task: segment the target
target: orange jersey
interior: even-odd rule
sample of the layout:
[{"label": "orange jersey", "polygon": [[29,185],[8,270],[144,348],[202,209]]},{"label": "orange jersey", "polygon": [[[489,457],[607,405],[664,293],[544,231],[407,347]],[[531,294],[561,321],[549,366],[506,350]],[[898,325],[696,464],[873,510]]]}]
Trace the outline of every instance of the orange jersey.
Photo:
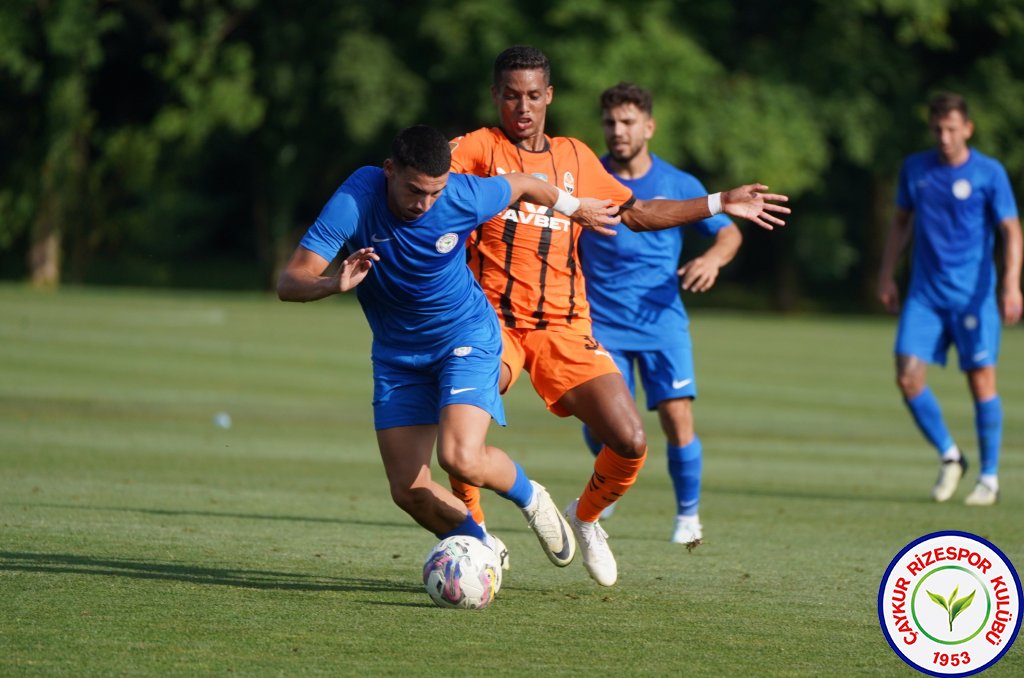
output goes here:
[{"label": "orange jersey", "polygon": [[[467,245],[469,265],[506,328],[541,329],[567,326],[590,335],[590,316],[577,246],[582,227],[567,217],[546,207],[521,201],[482,225],[470,238]],[[520,172],[530,173],[576,196],[611,200],[620,206],[632,201],[632,192],[607,172],[595,154],[581,141],[566,137],[546,137],[547,148],[539,152],[528,151],[515,146],[499,128],[482,128],[452,141],[452,171],[485,177]]]}]

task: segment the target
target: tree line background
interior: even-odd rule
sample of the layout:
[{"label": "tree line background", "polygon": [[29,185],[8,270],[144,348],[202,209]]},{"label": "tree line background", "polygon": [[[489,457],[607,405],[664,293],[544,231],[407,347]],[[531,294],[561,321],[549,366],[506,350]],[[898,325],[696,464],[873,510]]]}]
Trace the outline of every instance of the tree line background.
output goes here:
[{"label": "tree line background", "polygon": [[82,284],[271,289],[279,267],[339,183],[361,164],[380,164],[397,129],[422,121],[454,136],[498,120],[489,96],[492,60],[502,49],[517,43],[536,45],[552,58],[555,99],[548,113],[547,132],[581,138],[603,153],[597,99],[602,89],[625,79],[653,90],[658,130],[651,148],[664,158],[694,173],[713,191],[759,179],[793,198],[794,213],[786,229],[769,234],[745,225],[746,244],[724,275],[713,303],[858,311],[875,309],[874,283],[901,158],[932,144],[926,125],[925,99],[940,88],[965,94],[978,128],[972,144],[1005,163],[1018,198],[1024,190],[1024,23],[1021,0],[732,0],[519,0],[325,1],[243,0],[8,0],[0,4],[0,280],[29,280],[36,285]]}]

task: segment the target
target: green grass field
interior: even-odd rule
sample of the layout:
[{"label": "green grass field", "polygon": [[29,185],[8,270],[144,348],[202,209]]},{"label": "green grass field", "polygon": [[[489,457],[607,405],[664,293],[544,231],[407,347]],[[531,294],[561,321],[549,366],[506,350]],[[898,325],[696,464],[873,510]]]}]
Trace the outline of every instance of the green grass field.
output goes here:
[{"label": "green grass field", "polygon": [[[892,379],[892,318],[797,318],[696,311],[693,326],[701,395],[694,412],[706,452],[702,508],[706,543],[691,553],[669,542],[674,511],[661,434],[648,414],[651,460],[607,527],[619,561],[620,583],[609,590],[594,585],[578,562],[563,570],[551,567],[514,506],[487,495],[488,524],[510,547],[513,567],[494,606],[479,612],[441,610],[432,606],[419,581],[422,558],[436,540],[390,503],[372,429],[368,330],[352,298],[291,306],[265,296],[86,290],[47,294],[0,286],[0,674],[69,675],[223,674],[264,675],[576,675],[761,676],[917,675],[892,652],[879,629],[875,605],[880,580],[890,560],[909,540],[945,528],[974,532],[996,543],[1021,570],[1024,563],[1024,336],[1019,328],[1004,333],[999,385],[1006,409],[1000,505],[987,509],[962,506],[976,469],[973,410],[958,370],[933,370],[931,383],[944,405],[949,425],[975,467],[953,502],[937,506],[927,499],[937,464],[903,408]],[[559,505],[569,502],[589,477],[591,461],[580,440],[578,422],[550,416],[524,379],[506,399],[510,425],[490,436],[549,488]],[[1024,640],[986,675],[1024,676]],[[212,417],[223,410],[234,419],[230,429],[216,428]]]}]

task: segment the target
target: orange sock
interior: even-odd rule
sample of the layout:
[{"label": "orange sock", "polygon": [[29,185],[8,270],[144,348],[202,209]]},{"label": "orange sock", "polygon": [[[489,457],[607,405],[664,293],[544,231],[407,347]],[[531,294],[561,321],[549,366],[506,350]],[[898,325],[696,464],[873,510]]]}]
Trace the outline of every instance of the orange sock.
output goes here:
[{"label": "orange sock", "polygon": [[453,494],[464,503],[471,513],[475,521],[479,524],[484,524],[484,514],[481,503],[481,495],[480,488],[464,483],[453,476],[449,475],[449,479]]},{"label": "orange sock", "polygon": [[597,521],[602,511],[622,496],[634,484],[647,456],[646,449],[640,458],[633,459],[622,457],[605,445],[596,458],[592,476],[579,500],[576,515],[581,520],[589,522]]}]

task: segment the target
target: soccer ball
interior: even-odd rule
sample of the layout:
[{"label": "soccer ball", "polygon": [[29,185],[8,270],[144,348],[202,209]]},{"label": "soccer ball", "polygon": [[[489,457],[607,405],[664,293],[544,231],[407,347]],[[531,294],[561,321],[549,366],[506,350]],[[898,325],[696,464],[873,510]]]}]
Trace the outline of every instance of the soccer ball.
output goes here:
[{"label": "soccer ball", "polygon": [[423,565],[423,581],[427,592],[433,602],[441,608],[483,609],[489,605],[500,587],[502,573],[497,554],[478,539],[466,536],[456,535],[442,540],[428,554]]}]

